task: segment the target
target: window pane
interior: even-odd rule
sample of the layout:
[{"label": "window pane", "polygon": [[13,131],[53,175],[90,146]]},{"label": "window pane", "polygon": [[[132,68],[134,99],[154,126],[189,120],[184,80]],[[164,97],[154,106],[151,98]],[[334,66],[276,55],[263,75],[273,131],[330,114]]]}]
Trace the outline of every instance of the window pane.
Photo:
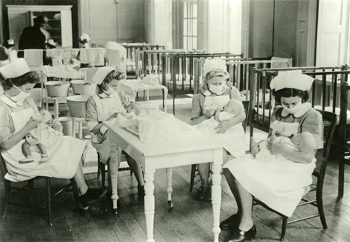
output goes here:
[{"label": "window pane", "polygon": [[194,4],[193,2],[193,6],[192,11],[193,9],[192,13],[192,17],[197,18],[197,2],[195,2]]},{"label": "window pane", "polygon": [[197,38],[195,37],[193,37],[193,47],[191,48],[196,49],[197,49]]},{"label": "window pane", "polygon": [[192,35],[193,28],[192,27],[193,20],[192,19],[188,19],[188,30],[187,28],[188,33],[187,31],[188,35]]},{"label": "window pane", "polygon": [[187,16],[187,4],[189,3],[185,2],[184,3],[184,18],[187,18],[188,14]]},{"label": "window pane", "polygon": [[197,19],[194,19],[192,20],[193,24],[192,35],[195,36],[197,36]]},{"label": "window pane", "polygon": [[185,19],[183,21],[183,33],[184,35],[188,35],[188,31],[187,33],[188,30],[187,27],[188,21],[189,20]]},{"label": "window pane", "polygon": [[187,49],[187,37],[184,36],[183,39],[183,48],[186,49]]},{"label": "window pane", "polygon": [[192,50],[193,49],[192,42],[192,38],[190,37],[188,37],[188,50]]}]

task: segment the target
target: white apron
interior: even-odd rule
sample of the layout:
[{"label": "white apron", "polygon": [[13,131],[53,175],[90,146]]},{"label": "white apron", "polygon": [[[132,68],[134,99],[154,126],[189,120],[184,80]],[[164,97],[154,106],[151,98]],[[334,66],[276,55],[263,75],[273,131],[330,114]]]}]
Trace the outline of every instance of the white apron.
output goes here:
[{"label": "white apron", "polygon": [[[251,194],[266,204],[271,208],[289,217],[291,217],[298,204],[312,182],[312,173],[315,167],[315,158],[313,162],[306,164],[293,162],[281,157],[273,156],[276,158],[266,159],[253,158],[249,155],[245,155],[245,156],[228,161],[223,167],[229,169],[230,171],[240,184]],[[298,129],[299,123],[287,123],[279,122],[279,125],[283,125],[288,132],[294,132]]]},{"label": "white apron", "polygon": [[[114,114],[117,110],[124,109],[124,105],[122,103],[118,93],[117,92],[111,97],[110,97],[102,99],[98,97],[96,93],[93,96],[94,100],[96,104],[97,112],[97,118],[98,122],[102,122],[106,120]],[[107,161],[109,157],[109,151],[110,147],[109,142],[109,136],[104,142],[100,144],[92,142],[92,145],[97,151],[100,155],[101,161],[102,163],[106,164]],[[89,126],[90,130],[94,128]],[[92,122],[95,127],[96,123]],[[105,135],[109,135],[108,133]]]},{"label": "white apron", "polygon": [[[6,165],[8,172],[5,176],[5,179],[16,182],[30,179],[39,176],[49,176],[51,177],[68,179],[72,178],[75,174],[86,144],[85,142],[69,136],[62,136],[57,138],[56,142],[48,151],[49,160],[41,164],[40,161],[41,156],[32,148],[32,155],[35,162],[23,164],[18,161],[25,158],[22,152],[21,147],[25,139],[22,140],[8,151],[1,151],[3,157],[6,162]],[[33,114],[34,110],[31,108],[11,113],[11,115],[15,129],[14,133],[19,132],[29,120]]]}]

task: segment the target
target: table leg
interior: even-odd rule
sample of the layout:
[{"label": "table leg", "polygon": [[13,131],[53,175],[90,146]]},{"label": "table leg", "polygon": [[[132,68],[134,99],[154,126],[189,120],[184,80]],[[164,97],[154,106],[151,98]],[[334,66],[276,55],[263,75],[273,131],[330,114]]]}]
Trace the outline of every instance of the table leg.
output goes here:
[{"label": "table leg", "polygon": [[168,90],[166,90],[168,89],[164,90],[164,96],[163,100],[164,110],[166,114],[167,112],[167,102]]},{"label": "table leg", "polygon": [[221,198],[221,165],[223,161],[223,153],[222,149],[215,149],[214,154],[214,161],[212,166],[212,170],[213,174],[212,175],[212,197],[213,219],[213,226],[214,242],[218,242],[219,234],[221,231],[219,227],[220,212]]},{"label": "table leg", "polygon": [[80,121],[78,121],[78,138],[81,139],[82,139],[82,122]]},{"label": "table leg", "polygon": [[75,137],[76,137],[76,122],[74,118],[72,118],[72,136]]},{"label": "table leg", "polygon": [[168,202],[169,205],[171,209],[174,207],[172,200],[172,194],[173,190],[172,185],[172,168],[166,168],[166,174],[167,186]]},{"label": "table leg", "polygon": [[113,209],[115,213],[116,215],[118,211],[117,203],[118,197],[117,191],[118,175],[119,162],[121,155],[121,148],[118,147],[113,139],[113,133],[110,138],[110,157],[109,166],[110,170],[109,173],[111,177],[112,193],[112,197]]},{"label": "table leg", "polygon": [[54,118],[57,119],[59,115],[59,101],[56,97],[54,100]]},{"label": "table leg", "polygon": [[154,242],[153,234],[154,218],[155,207],[154,190],[154,182],[153,184],[154,179],[154,175],[155,171],[153,170],[146,170],[144,175],[145,183],[145,188],[144,205],[146,221],[147,235],[147,242]]}]

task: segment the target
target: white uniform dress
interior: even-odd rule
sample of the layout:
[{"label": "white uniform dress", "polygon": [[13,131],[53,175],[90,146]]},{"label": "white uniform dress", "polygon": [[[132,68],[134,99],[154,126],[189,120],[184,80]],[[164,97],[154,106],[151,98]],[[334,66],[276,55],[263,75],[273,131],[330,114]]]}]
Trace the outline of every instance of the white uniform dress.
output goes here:
[{"label": "white uniform dress", "polygon": [[[43,163],[39,162],[41,158],[39,153],[33,150],[32,154],[35,162],[23,164],[18,162],[26,157],[22,154],[21,146],[25,139],[22,140],[8,151],[0,151],[5,161],[8,172],[5,177],[7,180],[14,181],[24,181],[39,176],[46,176],[58,178],[69,179],[74,176],[86,145],[84,141],[68,136],[57,137],[56,142],[48,150],[48,161]],[[18,105],[2,93],[0,96],[0,143],[6,140],[12,135],[22,129],[29,120],[34,112],[37,112],[37,108],[33,100],[29,98],[24,101],[22,105]]]},{"label": "white uniform dress", "polygon": [[[296,207],[312,182],[312,173],[315,167],[315,160],[308,164],[294,162],[287,159],[276,156],[266,159],[266,155],[262,159],[254,158],[250,155],[246,155],[242,157],[228,161],[223,168],[228,168],[237,181],[251,194],[263,202],[271,208],[289,217],[291,217]],[[272,117],[272,121],[276,120],[281,121],[280,125],[286,124],[286,129],[290,129],[293,124],[298,132],[303,132],[307,131],[313,134],[317,142],[317,149],[322,147],[323,128],[322,117],[318,112],[311,108],[311,105],[304,105],[301,112],[293,115],[285,112],[282,107],[277,107]]]},{"label": "white uniform dress", "polygon": [[[124,109],[124,105],[128,105],[130,101],[125,95],[125,93],[121,91],[116,91],[112,96],[105,98],[100,97],[99,95],[95,93],[88,99],[86,109],[87,109],[86,120],[88,124],[89,129],[91,130],[99,123],[105,121],[114,114],[118,110]],[[101,161],[105,164],[109,157],[109,148],[110,150],[109,141],[108,137],[102,144],[92,143],[101,156]]]}]

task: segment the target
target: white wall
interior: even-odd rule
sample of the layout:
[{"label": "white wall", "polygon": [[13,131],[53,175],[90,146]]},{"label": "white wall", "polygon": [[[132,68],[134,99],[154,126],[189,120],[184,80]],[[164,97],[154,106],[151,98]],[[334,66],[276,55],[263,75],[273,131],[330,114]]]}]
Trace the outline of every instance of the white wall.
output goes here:
[{"label": "white wall", "polygon": [[[144,16],[144,8],[145,0],[119,0],[117,6],[117,24],[118,32],[117,34],[118,38],[118,42],[122,43],[123,42],[145,42]],[[98,2],[101,0],[95,1]]]},{"label": "white wall", "polygon": [[79,37],[84,33],[90,34],[91,39],[91,43],[103,46],[106,42],[111,41],[117,41],[117,4],[115,1],[107,0],[80,0],[78,9],[79,15]]}]

